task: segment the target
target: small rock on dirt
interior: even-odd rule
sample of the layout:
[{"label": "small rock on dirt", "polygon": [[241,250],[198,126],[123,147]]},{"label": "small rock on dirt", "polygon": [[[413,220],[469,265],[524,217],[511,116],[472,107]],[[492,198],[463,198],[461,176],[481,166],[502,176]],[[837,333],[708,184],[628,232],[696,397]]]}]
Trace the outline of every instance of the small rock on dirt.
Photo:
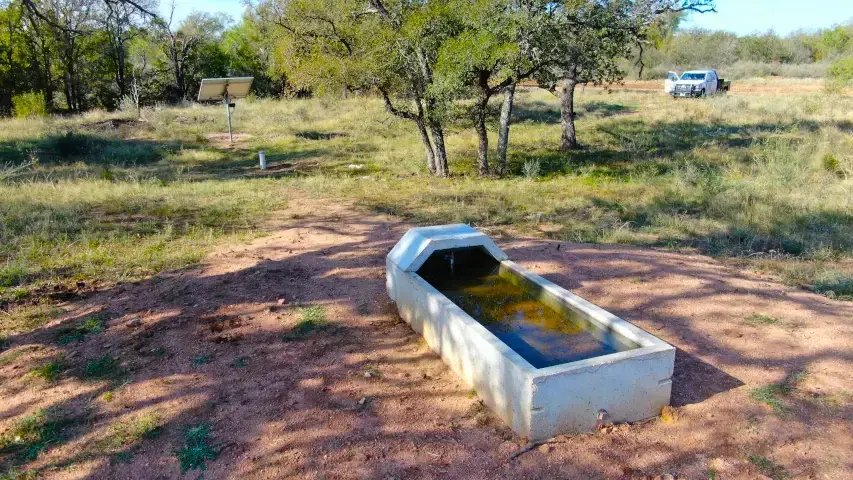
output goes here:
[{"label": "small rock on dirt", "polygon": [[543,444],[538,447],[539,452],[544,453],[549,453],[553,451],[554,450],[554,446],[549,444]]},{"label": "small rock on dirt", "polygon": [[127,327],[132,328],[137,328],[141,326],[142,322],[140,318],[133,318],[126,322]]}]

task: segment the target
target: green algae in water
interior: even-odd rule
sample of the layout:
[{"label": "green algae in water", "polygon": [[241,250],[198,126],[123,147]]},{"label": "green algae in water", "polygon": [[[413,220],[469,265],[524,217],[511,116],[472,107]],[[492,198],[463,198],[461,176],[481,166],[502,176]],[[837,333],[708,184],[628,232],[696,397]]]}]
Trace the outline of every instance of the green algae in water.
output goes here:
[{"label": "green algae in water", "polygon": [[464,248],[450,251],[440,251],[433,254],[417,273],[424,279],[536,368],[543,368],[637,348],[635,344],[610,332],[602,331],[567,307],[560,308],[559,303],[532,283],[508,269],[501,267],[500,263],[479,248]]}]

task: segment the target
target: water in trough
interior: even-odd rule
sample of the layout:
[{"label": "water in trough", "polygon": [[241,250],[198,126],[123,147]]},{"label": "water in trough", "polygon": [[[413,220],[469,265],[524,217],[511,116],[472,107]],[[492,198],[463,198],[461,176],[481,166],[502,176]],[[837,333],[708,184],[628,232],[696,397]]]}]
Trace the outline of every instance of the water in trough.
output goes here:
[{"label": "water in trough", "polygon": [[637,348],[636,344],[613,332],[603,330],[533,283],[504,266],[479,247],[436,251],[417,272],[425,280],[536,368],[543,368]]}]

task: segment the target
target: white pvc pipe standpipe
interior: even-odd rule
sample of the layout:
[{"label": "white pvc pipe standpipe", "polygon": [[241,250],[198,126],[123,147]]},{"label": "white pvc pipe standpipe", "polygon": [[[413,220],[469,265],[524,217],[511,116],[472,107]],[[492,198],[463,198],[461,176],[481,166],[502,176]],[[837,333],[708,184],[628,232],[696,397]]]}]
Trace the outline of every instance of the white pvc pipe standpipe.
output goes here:
[{"label": "white pvc pipe standpipe", "polygon": [[261,170],[265,170],[267,168],[267,164],[266,160],[265,153],[264,151],[259,151],[258,155],[259,157],[260,168]]}]

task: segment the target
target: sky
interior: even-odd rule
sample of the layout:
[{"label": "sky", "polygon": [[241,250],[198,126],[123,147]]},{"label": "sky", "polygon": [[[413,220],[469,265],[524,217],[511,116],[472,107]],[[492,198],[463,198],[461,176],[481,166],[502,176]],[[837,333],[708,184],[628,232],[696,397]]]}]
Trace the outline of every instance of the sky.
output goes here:
[{"label": "sky", "polygon": [[[765,32],[771,29],[782,36],[799,29],[813,30],[853,20],[853,0],[716,0],[717,13],[694,14],[684,22],[683,27],[699,27],[714,30],[727,30],[741,35],[757,32]],[[244,10],[243,0],[176,0],[176,21],[180,21],[194,10],[228,13],[235,21],[240,19]],[[167,17],[169,0],[161,0],[161,12]]]},{"label": "sky", "polygon": [[727,30],[741,35],[758,32],[765,32],[771,29],[778,34],[785,35],[797,30],[814,30],[853,20],[853,0],[716,0],[717,13],[693,14],[682,26],[687,27],[698,27],[714,30]]}]

